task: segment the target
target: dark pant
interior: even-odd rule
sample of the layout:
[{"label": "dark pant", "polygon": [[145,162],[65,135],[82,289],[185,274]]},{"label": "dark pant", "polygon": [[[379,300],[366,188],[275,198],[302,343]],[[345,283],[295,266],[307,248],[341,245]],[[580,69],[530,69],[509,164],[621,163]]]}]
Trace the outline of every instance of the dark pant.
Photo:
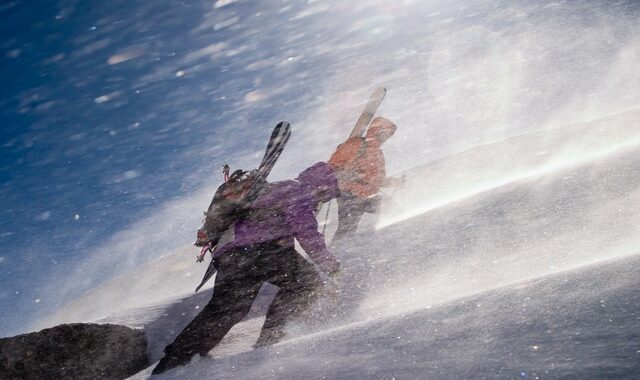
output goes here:
[{"label": "dark pant", "polygon": [[152,373],[160,373],[168,369],[187,363],[196,353],[204,356],[217,345],[232,327],[247,315],[263,283],[268,282],[280,288],[268,310],[265,322],[256,346],[262,346],[275,343],[283,337],[283,327],[288,320],[301,314],[314,300],[318,289],[322,282],[313,265],[308,262],[291,247],[284,248],[275,244],[262,244],[245,247],[225,254],[215,259],[215,264],[218,271],[215,279],[214,292],[211,300],[197,316],[183,330],[173,342],[164,349],[165,355]]},{"label": "dark pant", "polygon": [[380,201],[380,196],[375,196],[368,198],[361,198],[349,193],[343,192],[337,201],[338,203],[338,227],[334,236],[334,240],[338,240],[355,234],[359,223],[364,213],[376,213],[379,211]]}]

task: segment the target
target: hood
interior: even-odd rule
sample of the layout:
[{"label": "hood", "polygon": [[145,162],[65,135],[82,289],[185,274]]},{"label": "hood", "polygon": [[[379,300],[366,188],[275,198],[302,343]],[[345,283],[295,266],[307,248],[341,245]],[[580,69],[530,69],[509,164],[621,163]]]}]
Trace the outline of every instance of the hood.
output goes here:
[{"label": "hood", "polygon": [[331,167],[326,162],[319,162],[300,173],[296,180],[304,186],[309,187],[313,192],[317,200],[321,202],[325,202],[337,197],[341,194],[338,185],[335,175]]},{"label": "hood", "polygon": [[383,117],[375,117],[372,121],[370,126],[367,131],[366,136],[367,139],[374,139],[382,143],[392,136],[395,132],[397,128],[395,124],[390,120]]}]

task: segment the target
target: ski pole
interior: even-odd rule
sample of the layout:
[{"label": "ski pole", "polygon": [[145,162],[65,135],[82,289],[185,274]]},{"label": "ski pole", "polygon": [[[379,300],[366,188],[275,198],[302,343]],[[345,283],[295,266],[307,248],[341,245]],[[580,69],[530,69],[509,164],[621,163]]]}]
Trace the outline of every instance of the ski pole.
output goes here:
[{"label": "ski pole", "polygon": [[322,232],[323,236],[325,233],[326,227],[328,220],[329,212],[331,204],[331,202],[330,200],[327,207],[326,216],[325,214],[325,219]]}]

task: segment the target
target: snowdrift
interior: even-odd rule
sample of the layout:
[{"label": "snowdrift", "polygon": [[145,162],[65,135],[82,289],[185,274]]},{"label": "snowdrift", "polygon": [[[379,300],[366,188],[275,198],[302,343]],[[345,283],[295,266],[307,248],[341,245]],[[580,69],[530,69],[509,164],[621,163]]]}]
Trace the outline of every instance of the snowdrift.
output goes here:
[{"label": "snowdrift", "polygon": [[[360,378],[426,377],[430,378],[572,376],[583,378],[626,377],[639,373],[638,361],[640,260],[638,248],[640,237],[640,134],[638,109],[561,129],[560,133],[543,131],[487,145],[411,170],[407,188],[392,199],[396,213],[385,212],[374,234],[362,234],[332,249],[344,262],[337,299],[326,298],[316,306],[315,318],[290,324],[290,339],[268,349],[251,350],[262,321],[262,305],[267,303],[274,289],[267,288],[249,318],[234,329],[220,346],[209,354],[216,359],[197,359],[189,366],[167,373],[166,378]],[[151,360],[158,360],[161,351],[207,301],[211,291],[190,295],[205,267],[193,264],[194,249],[187,249],[141,268],[81,298],[43,323],[100,320],[143,328],[149,340]],[[145,378],[150,369],[137,377]]]}]

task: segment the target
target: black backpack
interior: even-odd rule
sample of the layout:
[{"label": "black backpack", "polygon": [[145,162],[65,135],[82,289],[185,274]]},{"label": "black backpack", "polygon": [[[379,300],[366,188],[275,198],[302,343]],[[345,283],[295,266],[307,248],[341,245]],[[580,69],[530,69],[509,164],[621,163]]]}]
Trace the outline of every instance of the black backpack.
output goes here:
[{"label": "black backpack", "polygon": [[263,191],[266,187],[267,181],[260,176],[256,175],[255,171],[249,172],[241,170],[237,170],[230,176],[228,181],[224,183],[218,188],[208,209],[204,214],[205,218],[204,224],[198,231],[195,246],[203,247],[208,245],[212,247],[216,245],[223,233],[231,227],[234,222],[244,217],[247,213],[252,203]]}]

